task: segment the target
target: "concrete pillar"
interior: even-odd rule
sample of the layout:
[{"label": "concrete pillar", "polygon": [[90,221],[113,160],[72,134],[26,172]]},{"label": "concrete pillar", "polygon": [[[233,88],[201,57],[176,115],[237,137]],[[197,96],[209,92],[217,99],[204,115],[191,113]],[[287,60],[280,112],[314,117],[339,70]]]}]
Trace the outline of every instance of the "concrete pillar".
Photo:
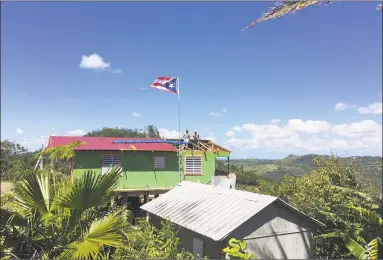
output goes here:
[{"label": "concrete pillar", "polygon": [[122,196],[121,202],[122,206],[124,206],[126,209],[128,206],[128,202],[127,201],[128,197],[127,193],[123,193]]},{"label": "concrete pillar", "polygon": [[[144,203],[147,203],[149,200],[149,194],[147,191],[144,196]],[[149,212],[146,212],[146,221],[149,222]]]},{"label": "concrete pillar", "polygon": [[40,164],[39,167],[40,165],[40,170],[43,170],[43,164],[44,158],[45,157],[41,156]]}]

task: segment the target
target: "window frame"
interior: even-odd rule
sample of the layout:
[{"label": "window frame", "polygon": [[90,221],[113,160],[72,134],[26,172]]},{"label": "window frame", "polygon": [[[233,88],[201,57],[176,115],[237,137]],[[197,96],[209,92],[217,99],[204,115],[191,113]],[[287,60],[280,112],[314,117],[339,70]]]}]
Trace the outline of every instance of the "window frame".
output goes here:
[{"label": "window frame", "polygon": [[[108,170],[107,172],[103,173],[102,171],[104,167],[103,166],[103,161],[104,157],[108,156],[109,157],[118,157],[119,159],[119,163],[115,165],[111,166],[113,167],[118,165],[119,167],[120,165],[121,171],[122,172],[123,172],[123,168],[122,161],[121,161],[123,157],[121,154],[117,153],[101,153],[100,156],[100,162],[101,166],[100,167],[101,171],[101,175],[104,175],[108,173],[110,171]],[[107,168],[110,169],[110,168],[111,167]]]},{"label": "window frame", "polygon": [[[202,176],[203,174],[203,160],[202,155],[185,155],[184,158],[184,175],[187,176]],[[186,161],[188,157],[196,158],[200,158],[201,162],[201,165],[200,172],[196,173],[197,172],[187,172]]]},{"label": "window frame", "polygon": [[[151,157],[153,158],[153,169],[158,170],[162,170],[166,169],[166,156],[164,155],[159,155]],[[156,158],[163,158],[163,167],[156,167]]]}]

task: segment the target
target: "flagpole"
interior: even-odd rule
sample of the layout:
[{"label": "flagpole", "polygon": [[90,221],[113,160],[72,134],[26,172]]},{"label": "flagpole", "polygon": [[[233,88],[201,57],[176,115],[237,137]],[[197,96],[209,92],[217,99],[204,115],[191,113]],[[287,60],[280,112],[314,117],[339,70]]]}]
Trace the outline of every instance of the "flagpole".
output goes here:
[{"label": "flagpole", "polygon": [[181,166],[181,128],[180,124],[181,116],[180,97],[180,90],[179,77],[177,77],[177,83],[178,101],[178,117],[179,139],[178,153],[179,165],[179,169],[180,179],[182,179]]}]

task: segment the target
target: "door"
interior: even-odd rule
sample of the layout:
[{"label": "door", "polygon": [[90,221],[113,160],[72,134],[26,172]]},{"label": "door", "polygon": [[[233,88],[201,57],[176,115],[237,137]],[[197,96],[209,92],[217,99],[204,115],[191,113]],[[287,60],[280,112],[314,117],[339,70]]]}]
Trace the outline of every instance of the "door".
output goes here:
[{"label": "door", "polygon": [[203,258],[204,254],[203,253],[203,240],[198,238],[193,238],[193,254],[195,258]]}]

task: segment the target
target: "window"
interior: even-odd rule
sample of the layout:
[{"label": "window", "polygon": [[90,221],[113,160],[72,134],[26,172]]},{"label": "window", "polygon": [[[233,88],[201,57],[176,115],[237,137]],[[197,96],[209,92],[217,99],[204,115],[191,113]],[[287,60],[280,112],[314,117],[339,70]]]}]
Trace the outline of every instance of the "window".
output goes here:
[{"label": "window", "polygon": [[120,157],[115,155],[103,155],[102,158],[101,174],[103,175],[105,174],[114,167],[120,165]]},{"label": "window", "polygon": [[165,156],[155,156],[154,159],[154,168],[157,169],[164,169],[165,167]]},{"label": "window", "polygon": [[200,156],[186,156],[185,159],[185,174],[196,175],[202,175],[202,157]]},{"label": "window", "polygon": [[199,259],[203,258],[204,254],[203,256],[203,243],[204,241],[198,238],[195,238],[194,236],[193,241],[193,254],[195,258],[199,258]]}]

